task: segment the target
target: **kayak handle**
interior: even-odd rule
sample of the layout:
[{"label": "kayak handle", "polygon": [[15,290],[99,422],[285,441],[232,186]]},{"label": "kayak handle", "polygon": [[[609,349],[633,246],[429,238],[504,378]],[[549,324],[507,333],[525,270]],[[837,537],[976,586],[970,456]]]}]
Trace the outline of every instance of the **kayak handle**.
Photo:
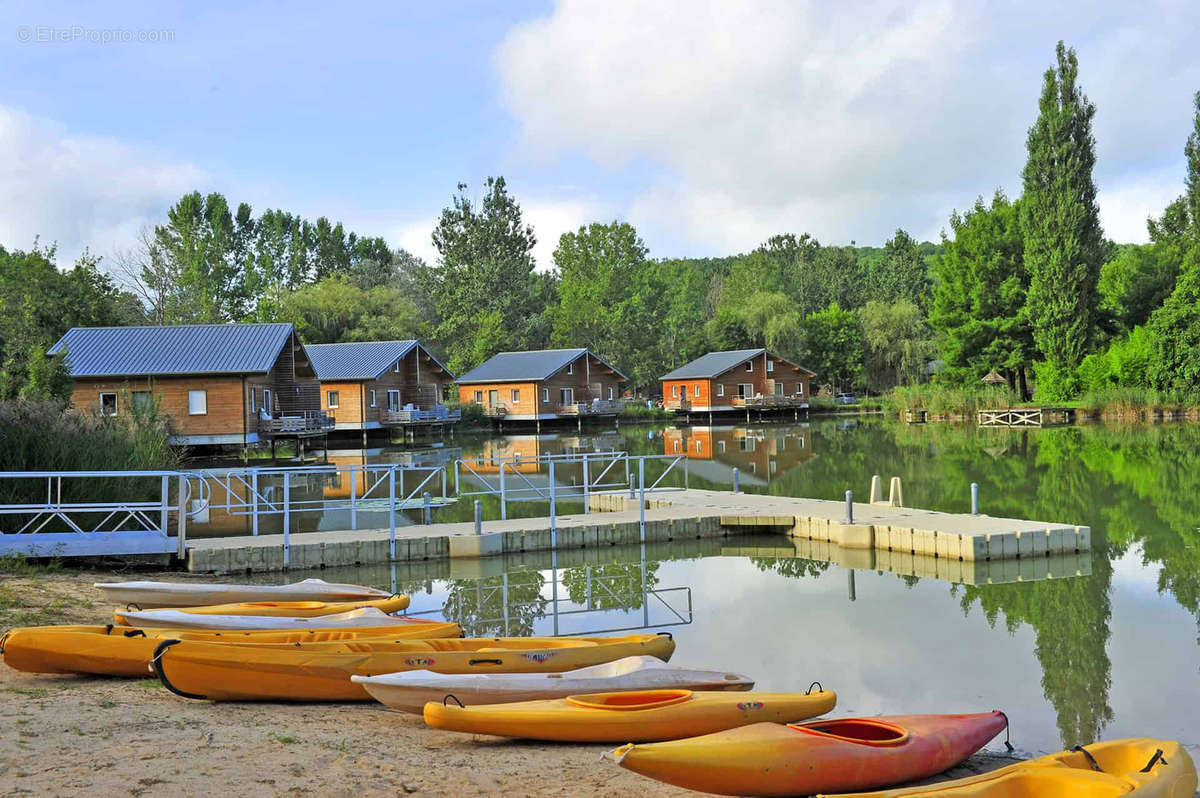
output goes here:
[{"label": "kayak handle", "polygon": [[460,708],[465,708],[463,703],[455,696],[452,694],[447,694],[443,699],[443,706],[447,706],[449,704],[447,702],[452,699]]},{"label": "kayak handle", "polygon": [[818,692],[824,692],[823,687],[819,681],[815,681],[810,684],[809,688],[805,691],[805,695],[811,694],[814,687],[818,688]]},{"label": "kayak handle", "polygon": [[489,664],[502,665],[503,661],[500,659],[497,658],[493,659],[469,659],[469,665]]},{"label": "kayak handle", "polygon": [[[1104,772],[1094,756],[1081,745],[1076,745],[1072,750],[1083,754],[1096,772]],[[1150,764],[1153,764],[1154,760],[1152,759]]]},{"label": "kayak handle", "polygon": [[12,630],[6,630],[0,638],[0,654],[4,654],[4,644],[7,640],[11,634]]},{"label": "kayak handle", "polygon": [[666,636],[668,639],[673,640],[673,634],[669,631],[661,631],[656,633],[659,636]]},{"label": "kayak handle", "polygon": [[123,632],[124,637],[131,638],[139,636],[143,637],[147,637],[145,631],[141,629],[132,629],[127,631]]},{"label": "kayak handle", "polygon": [[190,693],[180,690],[170,683],[166,676],[161,662],[161,658],[168,648],[183,641],[176,639],[169,639],[161,642],[156,648],[151,661],[152,668],[163,685],[171,692],[185,698],[204,700],[206,696]]},{"label": "kayak handle", "polygon": [[125,611],[141,611],[142,609],[138,604],[131,602],[126,604]]},{"label": "kayak handle", "polygon": [[1161,761],[1164,765],[1168,764],[1163,756],[1163,752],[1162,749],[1156,749],[1155,753],[1152,756],[1147,764],[1138,772],[1145,773],[1149,773],[1151,769],[1157,762]]}]

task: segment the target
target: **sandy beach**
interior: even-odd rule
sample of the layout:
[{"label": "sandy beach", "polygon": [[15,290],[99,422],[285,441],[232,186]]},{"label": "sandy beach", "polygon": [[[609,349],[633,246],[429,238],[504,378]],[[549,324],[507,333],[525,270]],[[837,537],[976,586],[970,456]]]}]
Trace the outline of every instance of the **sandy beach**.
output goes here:
[{"label": "sandy beach", "polygon": [[[0,667],[0,694],[7,718],[0,726],[0,792],[4,795],[187,796],[223,793],[240,796],[509,795],[683,796],[697,794],[645,779],[600,758],[610,746],[545,744],[442,732],[425,727],[421,719],[371,703],[330,705],[244,704],[191,701],[172,695],[154,679],[138,680],[26,674]],[[90,585],[97,580],[114,581],[111,574],[63,571],[0,576],[0,628],[51,623],[105,623],[112,609]],[[1006,759],[975,756],[958,776],[1007,763]],[[183,574],[138,574],[127,578],[194,579]]]}]

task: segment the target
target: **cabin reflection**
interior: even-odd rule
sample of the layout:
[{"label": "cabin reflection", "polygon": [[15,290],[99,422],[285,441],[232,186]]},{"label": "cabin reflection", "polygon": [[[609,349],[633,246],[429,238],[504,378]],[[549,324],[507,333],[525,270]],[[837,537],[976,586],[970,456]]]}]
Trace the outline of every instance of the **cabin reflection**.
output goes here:
[{"label": "cabin reflection", "polygon": [[689,460],[689,470],[693,476],[719,484],[728,484],[732,479],[732,470],[737,467],[741,483],[748,485],[762,485],[814,457],[811,430],[806,426],[765,427],[725,426],[692,426],[681,428],[669,428],[663,432],[664,455],[686,455]]}]

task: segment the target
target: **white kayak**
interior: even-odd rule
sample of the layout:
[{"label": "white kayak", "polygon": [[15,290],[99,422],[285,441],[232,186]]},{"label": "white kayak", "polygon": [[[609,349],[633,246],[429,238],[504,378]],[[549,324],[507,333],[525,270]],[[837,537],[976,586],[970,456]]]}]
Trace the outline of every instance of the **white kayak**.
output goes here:
[{"label": "white kayak", "polygon": [[611,662],[558,673],[493,673],[447,674],[418,670],[371,676],[352,675],[352,681],[361,684],[372,697],[392,708],[420,715],[427,702],[441,702],[451,695],[466,706],[558,698],[579,694],[656,689],[684,689],[701,691],[753,689],[754,681],[742,675],[718,671],[696,670],[668,664],[652,656],[630,656]]},{"label": "white kayak", "polygon": [[375,607],[368,607],[341,613],[305,618],[273,616],[199,614],[192,612],[169,609],[124,612],[123,616],[129,626],[137,628],[152,628],[222,630],[288,630],[377,627],[395,626],[402,627],[429,621],[421,619],[388,615]]},{"label": "white kayak", "polygon": [[193,584],[153,581],[132,581],[112,583],[95,583],[94,587],[100,589],[107,600],[123,605],[133,605],[139,608],[201,606],[258,601],[355,601],[389,597],[390,593],[379,589],[350,584],[331,583],[314,578],[283,585],[264,585],[217,583],[197,583]]}]

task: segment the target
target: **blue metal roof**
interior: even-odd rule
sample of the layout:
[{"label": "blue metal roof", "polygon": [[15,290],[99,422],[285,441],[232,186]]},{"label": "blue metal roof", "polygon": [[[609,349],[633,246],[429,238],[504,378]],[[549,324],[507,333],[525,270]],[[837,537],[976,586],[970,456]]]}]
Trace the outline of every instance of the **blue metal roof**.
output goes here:
[{"label": "blue metal roof", "polygon": [[[361,342],[308,345],[306,350],[314,367],[318,379],[322,381],[337,380],[362,380],[377,379],[400,359],[420,345],[415,339],[400,341]],[[453,379],[453,375],[425,347],[421,348]]]},{"label": "blue metal roof", "polygon": [[[586,348],[542,350],[520,352],[505,352],[497,354],[476,368],[468,372],[457,380],[458,384],[477,383],[525,381],[541,381],[547,379],[563,369],[570,363],[589,352]],[[626,379],[625,375],[605,361],[601,360],[618,375],[621,380]]]},{"label": "blue metal roof", "polygon": [[77,378],[146,375],[219,374],[265,373],[270,370],[293,332],[293,325],[286,323],[266,324],[232,324],[87,328],[71,328],[47,353],[54,356],[65,350],[71,375]]},{"label": "blue metal roof", "polygon": [[[708,353],[662,376],[659,380],[704,379],[715,378],[755,357],[768,353],[764,348],[735,350]],[[796,366],[802,370],[815,375],[815,373],[801,366]],[[772,355],[775,360],[786,362],[782,359]]]}]

